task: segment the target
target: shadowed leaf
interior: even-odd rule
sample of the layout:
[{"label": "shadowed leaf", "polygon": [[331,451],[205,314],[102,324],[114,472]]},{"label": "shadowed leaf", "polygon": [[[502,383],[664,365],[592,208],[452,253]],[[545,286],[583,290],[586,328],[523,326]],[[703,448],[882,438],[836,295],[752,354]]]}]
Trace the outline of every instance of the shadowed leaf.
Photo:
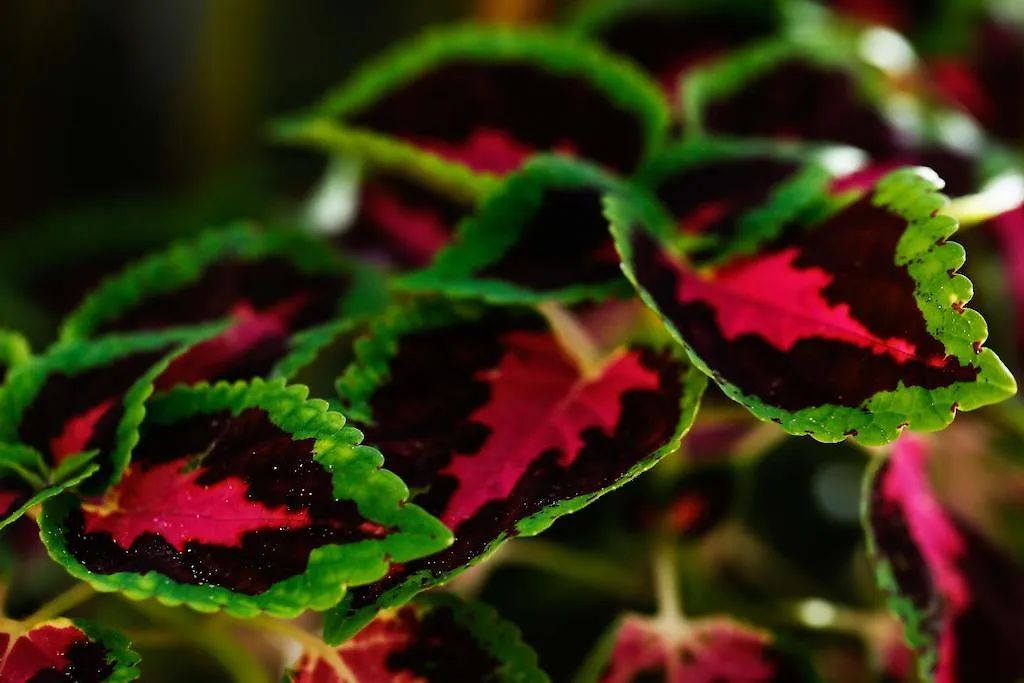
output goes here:
[{"label": "shadowed leaf", "polygon": [[252,383],[176,390],[152,403],[131,463],[119,483],[99,498],[63,496],[44,504],[43,539],[51,555],[75,576],[105,590],[121,590],[134,598],[154,596],[207,611],[221,609],[245,617],[264,611],[279,616],[293,616],[305,609],[326,609],[342,598],[348,585],[377,581],[392,564],[406,562],[445,548],[451,540],[446,528],[416,505],[407,504],[408,488],[390,472],[381,469],[380,453],[359,444],[359,435],[321,401],[305,401],[306,389],[256,381]]},{"label": "shadowed leaf", "polygon": [[383,612],[361,632],[338,647],[336,652],[350,676],[344,678],[323,658],[307,654],[298,662],[288,676],[289,683],[371,683],[400,680],[421,683],[445,683],[459,681],[489,683],[543,683],[549,680],[537,667],[535,654],[522,642],[515,626],[502,620],[491,608],[481,603],[465,603],[449,595],[432,594],[391,612]]}]

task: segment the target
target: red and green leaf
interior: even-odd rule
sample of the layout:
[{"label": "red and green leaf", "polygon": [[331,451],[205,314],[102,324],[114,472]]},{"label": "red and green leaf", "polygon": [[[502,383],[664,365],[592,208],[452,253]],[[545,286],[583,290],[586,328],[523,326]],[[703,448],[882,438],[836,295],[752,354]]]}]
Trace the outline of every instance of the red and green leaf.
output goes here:
[{"label": "red and green leaf", "polygon": [[57,619],[36,625],[27,631],[16,633],[0,631],[0,681],[7,683],[42,683],[46,681],[66,681],[76,683],[128,683],[138,678],[139,656],[130,649],[128,641],[121,635],[80,620]]},{"label": "red and green leaf", "polygon": [[190,328],[215,322],[228,324],[222,334],[196,345],[176,361],[158,383],[158,389],[204,381],[248,379],[266,374],[288,351],[289,336],[340,316],[374,313],[382,301],[380,284],[368,269],[350,264],[317,239],[294,231],[260,230],[246,224],[212,232],[143,260],[102,285],[66,321],[63,332],[64,339],[90,338],[106,334],[147,333]]},{"label": "red and green leaf", "polygon": [[393,611],[383,612],[361,632],[338,647],[336,653],[347,677],[324,658],[308,653],[299,660],[287,677],[288,683],[376,683],[380,681],[401,681],[409,683],[447,683],[457,681],[499,683],[546,683],[549,679],[537,666],[536,654],[521,640],[518,628],[502,619],[487,604],[467,603],[447,594],[431,594]]},{"label": "red and green leaf", "polygon": [[936,683],[962,683],[985,680],[994,683],[1015,683],[1024,677],[1024,661],[1019,646],[1019,634],[1024,631],[1024,568],[973,526],[942,505],[931,485],[929,475],[931,452],[928,443],[916,435],[905,435],[894,447],[890,456],[880,461],[867,481],[864,520],[879,582],[889,595],[890,605],[903,622],[908,641],[917,653],[922,679]]},{"label": "red and green leaf", "polygon": [[737,52],[732,57],[694,75],[683,90],[687,130],[708,134],[823,143],[841,143],[862,149],[875,159],[892,158],[903,146],[900,132],[884,115],[874,99],[877,86],[840,56],[829,55],[783,42],[773,42]]},{"label": "red and green leaf", "polygon": [[0,329],[0,388],[2,388],[7,375],[11,369],[27,360],[31,354],[30,348],[26,340],[20,335],[14,332]]},{"label": "red and green leaf", "polygon": [[335,385],[342,374],[355,360],[354,343],[360,337],[366,334],[370,319],[353,319],[349,318],[336,321],[295,335],[290,341],[290,353],[277,363],[269,375],[270,379],[282,379],[292,384],[303,384],[309,388],[311,398],[326,400],[333,410],[340,408]]},{"label": "red and green leaf", "polygon": [[472,213],[473,205],[448,196],[426,185],[414,182],[397,174],[379,173],[365,180],[360,190],[358,211],[352,223],[333,240],[346,252],[358,254],[369,261],[395,269],[423,268],[430,264],[438,253],[450,243],[460,222]]},{"label": "red and green leaf", "polygon": [[672,103],[679,105],[679,89],[685,78],[697,68],[712,63],[730,51],[771,36],[779,30],[782,19],[774,5],[758,1],[721,3],[714,0],[638,2],[634,0],[610,0],[587,9],[575,24],[579,32],[598,41],[617,54],[631,59],[657,80]]},{"label": "red and green leaf", "polygon": [[67,471],[55,471],[46,476],[39,474],[46,469],[40,454],[27,447],[0,444],[0,530],[16,521],[33,508],[64,491],[76,487],[99,470],[100,466],[92,462],[90,457]]},{"label": "red and green leaf", "polygon": [[154,596],[170,604],[184,603],[203,611],[222,609],[242,617],[262,612],[291,617],[306,609],[327,609],[341,600],[348,586],[376,582],[394,566],[440,551],[451,543],[451,532],[417,505],[406,503],[410,492],[398,477],[383,469],[380,453],[360,444],[361,435],[321,401],[306,401],[307,388],[257,380],[253,383],[177,389],[152,402],[130,465],[119,482],[99,497],[81,499],[67,494],[46,502],[43,509],[42,536],[50,554],[74,576],[104,591],[120,590],[133,599]]},{"label": "red and green leaf", "polygon": [[[627,63],[586,42],[538,30],[462,26],[426,34],[373,62],[328,96],[311,116],[281,123],[277,131],[279,139],[357,156],[373,167],[399,171],[477,196],[493,186],[494,177],[516,170],[534,153],[550,151],[583,158],[620,173],[630,173],[664,137],[668,120],[667,107],[656,86]],[[537,116],[536,105],[543,102],[545,115]]]},{"label": "red and green leaf", "polygon": [[592,655],[576,679],[576,683],[633,683],[661,681],[671,683],[809,683],[817,680],[806,662],[778,643],[772,634],[736,623],[726,618],[704,618],[687,623],[683,632],[667,629],[656,620],[631,614],[621,619]]},{"label": "red and green leaf", "polygon": [[592,166],[554,157],[536,158],[503,183],[502,188],[486,200],[477,213],[462,223],[453,244],[440,253],[432,266],[399,279],[397,285],[405,289],[441,293],[448,296],[480,298],[499,303],[531,303],[552,300],[571,302],[629,292],[629,287],[621,273],[618,256],[603,213],[602,194],[618,186],[614,180]]},{"label": "red and green leaf", "polygon": [[648,304],[654,308],[697,365],[716,380],[726,393],[764,420],[774,420],[792,434],[810,434],[821,441],[837,441],[851,435],[868,445],[894,441],[903,427],[929,432],[948,426],[957,410],[970,410],[1005,399],[1016,391],[1015,381],[993,351],[982,347],[988,328],[979,313],[965,307],[972,294],[971,282],[955,272],[964,262],[964,249],[946,239],[958,228],[955,219],[940,212],[946,201],[931,182],[909,170],[888,175],[871,193],[851,202],[804,231],[795,231],[754,254],[711,269],[697,270],[671,247],[673,232],[648,205],[611,199],[613,228],[626,272]]},{"label": "red and green leaf", "polygon": [[779,149],[778,145],[714,140],[696,140],[663,149],[640,173],[639,180],[649,188],[674,219],[681,243],[685,243],[688,256],[693,262],[702,265],[723,261],[738,255],[754,253],[764,244],[777,239],[806,213],[820,206],[831,181],[825,169],[811,162],[807,155]]},{"label": "red and green leaf", "polygon": [[577,510],[653,466],[665,454],[675,450],[694,417],[705,380],[670,349],[641,344],[622,346],[599,368],[584,372],[562,346],[546,320],[527,310],[440,304],[395,312],[355,346],[358,360],[339,382],[342,401],[353,422],[384,455],[388,464],[414,491],[413,500],[443,521],[455,536],[454,546],[426,560],[407,564],[376,584],[355,590],[326,620],[327,641],[340,642],[370,621],[379,609],[403,603],[424,588],[445,582],[482,559],[510,537],[538,535],[558,517]]},{"label": "red and green leaf", "polygon": [[46,469],[59,470],[65,466],[73,466],[83,453],[98,453],[99,474],[90,486],[101,488],[115,481],[127,465],[145,412],[144,403],[153,391],[154,384],[193,341],[209,336],[216,328],[208,327],[186,332],[107,337],[95,342],[73,341],[60,344],[44,356],[37,356],[14,369],[0,398],[0,443],[23,444],[40,453]]}]

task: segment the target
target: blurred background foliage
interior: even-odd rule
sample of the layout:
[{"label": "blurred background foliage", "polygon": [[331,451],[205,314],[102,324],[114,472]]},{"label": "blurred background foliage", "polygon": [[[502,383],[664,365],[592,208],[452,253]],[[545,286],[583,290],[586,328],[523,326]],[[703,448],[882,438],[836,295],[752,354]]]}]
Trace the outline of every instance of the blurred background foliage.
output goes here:
[{"label": "blurred background foliage", "polygon": [[359,61],[428,26],[466,19],[507,23],[544,20],[566,4],[555,0],[409,0],[273,2],[269,0],[155,0],[144,2],[12,0],[0,4],[0,223],[0,326],[18,327],[38,345],[50,340],[57,316],[69,309],[99,274],[170,239],[241,216],[263,218],[302,195],[322,172],[324,160],[316,155],[282,150],[266,144],[263,124],[272,116],[304,108],[351,73]]}]

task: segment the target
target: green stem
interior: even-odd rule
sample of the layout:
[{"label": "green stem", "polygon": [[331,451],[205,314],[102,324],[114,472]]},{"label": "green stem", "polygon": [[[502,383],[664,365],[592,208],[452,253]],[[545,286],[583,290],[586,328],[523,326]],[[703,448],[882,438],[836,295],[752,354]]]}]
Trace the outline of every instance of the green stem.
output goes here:
[{"label": "green stem", "polygon": [[243,622],[245,626],[255,628],[261,631],[280,635],[300,645],[309,654],[314,655],[328,664],[342,683],[358,683],[356,677],[344,662],[336,649],[326,644],[319,638],[292,623],[267,617],[259,617]]},{"label": "green stem", "polygon": [[575,359],[583,377],[590,378],[599,376],[607,358],[593,338],[576,316],[561,305],[553,302],[546,302],[539,305],[538,309],[548,321],[556,337],[565,352]]},{"label": "green stem", "polygon": [[31,628],[43,622],[59,617],[65,613],[90,599],[96,594],[91,585],[83,582],[77,584],[68,590],[49,601],[23,620],[27,628]]},{"label": "green stem", "polygon": [[512,542],[500,558],[503,563],[526,566],[564,577],[617,596],[627,601],[642,599],[647,593],[642,581],[631,572],[623,570],[620,565],[608,561],[602,557],[547,541],[530,539]]},{"label": "green stem", "polygon": [[246,647],[231,633],[228,627],[213,619],[204,624],[182,610],[168,607],[151,601],[134,601],[125,597],[125,602],[155,623],[166,625],[181,636],[183,640],[208,653],[221,667],[231,680],[237,683],[271,683],[271,679],[265,669]]}]

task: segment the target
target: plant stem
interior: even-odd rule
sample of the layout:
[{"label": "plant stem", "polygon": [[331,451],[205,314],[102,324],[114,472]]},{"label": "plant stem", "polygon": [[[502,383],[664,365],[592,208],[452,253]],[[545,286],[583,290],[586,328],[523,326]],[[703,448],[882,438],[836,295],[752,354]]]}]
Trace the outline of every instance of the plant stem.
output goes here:
[{"label": "plant stem", "polygon": [[575,359],[582,375],[586,378],[592,378],[598,376],[605,363],[606,357],[585,328],[574,315],[561,305],[553,302],[546,302],[539,305],[538,309],[549,322],[556,337],[566,352]]},{"label": "plant stem", "polygon": [[279,635],[289,639],[303,647],[308,653],[313,654],[327,663],[335,673],[339,680],[345,683],[358,683],[357,679],[341,658],[336,649],[326,644],[322,640],[290,622],[275,619],[263,616],[243,622],[244,625],[254,627],[262,631]]},{"label": "plant stem", "polygon": [[499,558],[504,563],[526,566],[564,577],[617,596],[629,601],[640,599],[645,595],[643,582],[634,575],[602,557],[547,541],[530,539],[511,542],[508,548]]},{"label": "plant stem", "polygon": [[679,658],[674,655],[678,646],[690,634],[690,625],[684,614],[682,598],[678,588],[679,578],[676,553],[675,540],[671,534],[663,531],[659,536],[655,547],[653,567],[657,611],[652,622],[663,641],[666,651],[672,654],[666,658],[666,680],[682,680]]},{"label": "plant stem", "polygon": [[678,574],[674,542],[669,534],[664,534],[659,537],[656,547],[653,560],[654,585],[657,608],[655,619],[670,635],[678,635],[686,632],[690,628],[684,615],[682,598],[678,589]]},{"label": "plant stem", "polygon": [[181,636],[183,640],[208,653],[236,683],[272,683],[264,668],[227,628],[213,618],[205,624],[200,623],[188,613],[178,609],[166,607],[154,601],[136,601],[122,596],[127,604],[154,622],[168,626]]},{"label": "plant stem", "polygon": [[27,628],[31,628],[43,622],[56,618],[93,597],[96,593],[90,584],[81,582],[43,605],[33,613],[23,620]]}]

